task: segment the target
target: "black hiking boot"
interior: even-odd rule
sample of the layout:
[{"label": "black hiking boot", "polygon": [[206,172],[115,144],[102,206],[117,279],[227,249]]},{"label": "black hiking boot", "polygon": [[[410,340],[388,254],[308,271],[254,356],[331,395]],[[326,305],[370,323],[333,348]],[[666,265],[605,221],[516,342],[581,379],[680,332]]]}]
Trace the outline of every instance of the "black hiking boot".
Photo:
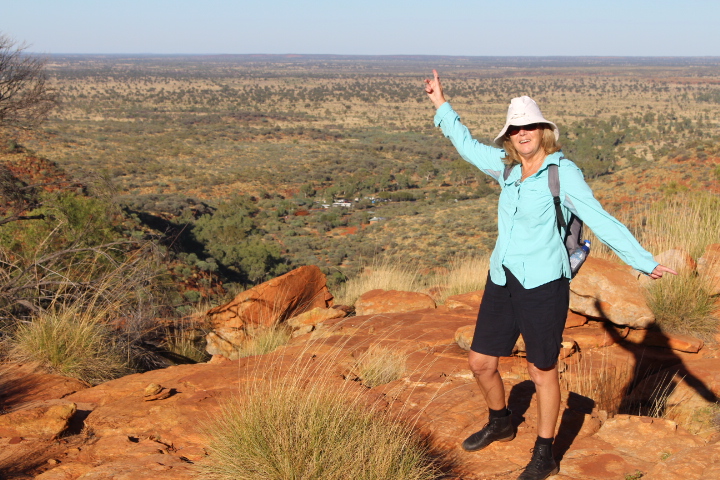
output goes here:
[{"label": "black hiking boot", "polygon": [[484,448],[496,441],[505,442],[514,439],[515,435],[515,430],[512,424],[512,416],[509,412],[507,416],[498,418],[492,419],[479,431],[468,437],[462,444],[462,448],[467,451],[476,451]]},{"label": "black hiking boot", "polygon": [[551,445],[536,445],[533,451],[532,458],[521,475],[516,480],[543,480],[559,472],[559,468],[553,456]]}]

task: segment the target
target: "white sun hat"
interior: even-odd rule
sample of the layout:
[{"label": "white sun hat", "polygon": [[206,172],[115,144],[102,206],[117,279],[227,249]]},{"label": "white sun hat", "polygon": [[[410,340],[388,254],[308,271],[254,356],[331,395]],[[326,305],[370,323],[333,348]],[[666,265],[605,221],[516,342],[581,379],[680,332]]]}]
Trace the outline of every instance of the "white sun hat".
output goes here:
[{"label": "white sun hat", "polygon": [[556,140],[559,140],[559,129],[554,123],[549,121],[544,118],[539,107],[535,101],[527,96],[520,96],[512,99],[509,105],[506,122],[499,134],[494,141],[497,146],[503,147],[503,138],[510,126],[523,126],[538,123],[544,123],[552,126]]}]

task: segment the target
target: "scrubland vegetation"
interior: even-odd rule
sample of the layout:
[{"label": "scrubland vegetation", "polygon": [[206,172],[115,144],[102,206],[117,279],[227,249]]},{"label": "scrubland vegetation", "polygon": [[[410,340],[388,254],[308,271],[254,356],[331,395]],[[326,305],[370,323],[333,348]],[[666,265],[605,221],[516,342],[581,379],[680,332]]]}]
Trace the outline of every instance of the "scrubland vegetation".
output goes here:
[{"label": "scrubland vegetation", "polygon": [[[708,244],[720,242],[720,88],[720,65],[709,60],[489,59],[448,58],[392,60],[330,57],[288,58],[107,57],[55,56],[47,69],[63,105],[36,131],[5,129],[0,134],[0,191],[6,207],[0,220],[0,317],[3,355],[21,361],[32,361],[91,383],[179,361],[203,361],[202,328],[192,317],[244,289],[304,264],[321,266],[338,303],[352,305],[360,294],[374,288],[424,291],[442,304],[447,296],[483,288],[489,253],[495,243],[497,186],[461,159],[432,123],[433,110],[421,90],[421,79],[438,67],[451,102],[478,139],[488,143],[503,123],[509,97],[526,94],[539,101],[545,115],[560,125],[565,154],[581,167],[599,199],[631,228],[653,254],[679,246],[697,258]],[[242,409],[229,404],[222,422],[209,427],[214,455],[225,460],[205,471],[224,478],[286,478],[435,478],[422,443],[414,443],[399,424],[321,391],[300,391],[287,386],[254,392]],[[651,284],[648,299],[662,329],[712,338],[718,325],[710,315],[714,302],[696,274],[682,271],[680,276]],[[405,358],[377,348],[357,361],[358,376],[366,387],[383,384],[402,374]],[[278,329],[269,338],[258,332],[243,356],[265,353],[288,340],[288,332]],[[586,391],[604,405],[616,405],[613,371],[588,383],[610,387]],[[316,472],[298,471],[309,466],[275,454],[284,441],[300,447],[297,455],[317,457]],[[325,448],[355,442],[373,473],[352,472],[362,461],[347,462],[348,450]],[[614,257],[594,241],[594,256]],[[344,198],[352,207],[322,207]]]}]

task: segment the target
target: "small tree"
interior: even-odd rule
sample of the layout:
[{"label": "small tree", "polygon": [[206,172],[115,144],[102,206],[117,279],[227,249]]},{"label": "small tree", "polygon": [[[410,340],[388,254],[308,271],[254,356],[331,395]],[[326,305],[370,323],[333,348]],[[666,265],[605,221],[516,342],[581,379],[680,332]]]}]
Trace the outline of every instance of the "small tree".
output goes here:
[{"label": "small tree", "polygon": [[47,79],[45,71],[46,60],[42,58],[25,54],[26,44],[19,44],[7,35],[0,34],[0,126],[10,126],[22,128],[30,128],[39,125],[57,104],[57,96],[56,91],[47,85]]}]

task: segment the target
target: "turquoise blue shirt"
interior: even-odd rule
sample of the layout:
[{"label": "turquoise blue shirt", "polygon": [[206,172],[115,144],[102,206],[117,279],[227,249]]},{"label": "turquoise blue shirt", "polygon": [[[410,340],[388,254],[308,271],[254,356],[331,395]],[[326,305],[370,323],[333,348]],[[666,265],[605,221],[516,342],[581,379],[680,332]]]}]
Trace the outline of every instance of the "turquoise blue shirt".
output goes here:
[{"label": "turquoise blue shirt", "polygon": [[602,242],[609,246],[623,261],[640,271],[649,274],[658,264],[650,253],[641,246],[625,226],[604,210],[585,181],[582,172],[573,162],[562,157],[560,152],[547,156],[539,170],[533,175],[521,182],[521,168],[516,164],[507,179],[503,180],[505,150],[482,144],[475,140],[447,101],[437,109],[434,122],[452,142],[461,157],[498,181],[501,187],[498,205],[498,236],[490,262],[490,278],[496,285],[505,285],[506,281],[503,264],[513,273],[525,288],[534,288],[562,277],[571,278],[568,255],[557,229],[555,208],[548,184],[548,164],[559,164],[560,196],[566,221],[571,212],[580,218]]}]

